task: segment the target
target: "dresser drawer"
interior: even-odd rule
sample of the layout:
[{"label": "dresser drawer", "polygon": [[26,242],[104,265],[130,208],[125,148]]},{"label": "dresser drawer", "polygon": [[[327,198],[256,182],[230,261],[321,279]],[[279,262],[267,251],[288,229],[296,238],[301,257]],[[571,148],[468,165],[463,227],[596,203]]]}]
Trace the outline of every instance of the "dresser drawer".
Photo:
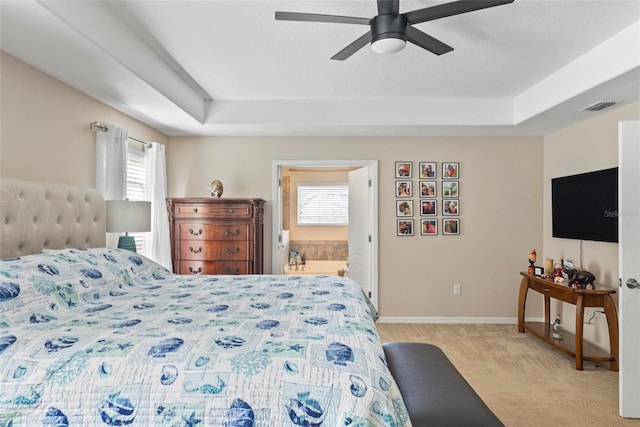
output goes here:
[{"label": "dresser drawer", "polygon": [[249,240],[251,224],[243,223],[219,223],[215,224],[193,223],[178,223],[180,240]]},{"label": "dresser drawer", "polygon": [[232,240],[226,241],[203,241],[194,240],[192,241],[182,241],[180,248],[180,260],[248,260],[248,241],[236,241]]},{"label": "dresser drawer", "polygon": [[252,218],[253,214],[251,204],[233,203],[218,204],[213,203],[207,204],[202,204],[194,203],[192,204],[179,204],[175,206],[175,214],[177,218],[232,218],[236,219],[241,218]]},{"label": "dresser drawer", "polygon": [[228,275],[251,274],[250,262],[246,261],[228,261],[224,262],[220,261],[187,261],[183,260],[178,262],[178,274],[193,275]]}]

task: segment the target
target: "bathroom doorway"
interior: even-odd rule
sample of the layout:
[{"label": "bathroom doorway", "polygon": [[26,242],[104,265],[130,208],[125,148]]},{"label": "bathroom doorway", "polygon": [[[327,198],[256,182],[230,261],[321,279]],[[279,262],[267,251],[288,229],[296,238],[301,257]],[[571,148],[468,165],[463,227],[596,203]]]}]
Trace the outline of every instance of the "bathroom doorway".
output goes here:
[{"label": "bathroom doorway", "polygon": [[[373,160],[275,160],[272,167],[273,183],[272,191],[273,195],[272,233],[274,237],[272,244],[272,271],[275,275],[284,273],[283,269],[288,260],[287,231],[283,222],[283,212],[289,210],[282,190],[286,183],[283,177],[284,172],[290,169],[311,171],[352,170],[349,174],[349,197],[350,201],[348,235],[348,251],[349,263],[347,275],[358,282],[377,308],[378,302],[378,273],[377,196],[377,161]],[[351,203],[352,197],[357,202]],[[323,266],[322,262],[317,264]]]}]

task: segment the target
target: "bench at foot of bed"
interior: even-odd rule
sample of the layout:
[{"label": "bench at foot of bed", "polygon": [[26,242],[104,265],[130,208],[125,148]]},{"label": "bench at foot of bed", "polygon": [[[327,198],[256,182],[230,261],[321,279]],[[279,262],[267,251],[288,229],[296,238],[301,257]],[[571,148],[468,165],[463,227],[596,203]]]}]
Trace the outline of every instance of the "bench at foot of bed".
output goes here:
[{"label": "bench at foot of bed", "polygon": [[422,343],[404,343],[394,342],[383,344],[388,366],[397,383],[406,405],[413,427],[434,426],[461,427],[471,426],[475,427],[504,426],[487,406],[437,345]]}]

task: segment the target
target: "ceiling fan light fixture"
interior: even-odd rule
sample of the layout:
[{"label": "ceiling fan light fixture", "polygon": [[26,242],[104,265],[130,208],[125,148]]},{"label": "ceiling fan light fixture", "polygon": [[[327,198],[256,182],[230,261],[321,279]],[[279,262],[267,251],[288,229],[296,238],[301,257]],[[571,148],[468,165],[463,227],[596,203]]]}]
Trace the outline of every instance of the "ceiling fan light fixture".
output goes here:
[{"label": "ceiling fan light fixture", "polygon": [[400,38],[389,37],[376,40],[371,43],[371,47],[374,52],[382,54],[388,54],[397,52],[401,50],[406,46],[406,42],[404,39]]}]

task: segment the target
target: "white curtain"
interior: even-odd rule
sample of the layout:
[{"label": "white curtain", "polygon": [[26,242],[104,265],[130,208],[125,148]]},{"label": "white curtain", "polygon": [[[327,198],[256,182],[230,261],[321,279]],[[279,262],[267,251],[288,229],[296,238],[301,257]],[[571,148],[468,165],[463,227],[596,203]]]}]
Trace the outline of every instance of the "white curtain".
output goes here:
[{"label": "white curtain", "polygon": [[146,198],[151,201],[151,231],[148,235],[145,245],[148,257],[171,271],[172,269],[170,237],[168,214],[166,206],[167,190],[166,159],[165,148],[163,144],[153,142],[145,150],[146,188]]},{"label": "white curtain", "polygon": [[[106,124],[107,132],[101,130],[96,133],[96,187],[104,196],[105,200],[124,200],[126,197],[126,185],[127,151],[128,134],[126,129],[120,128],[110,124]],[[107,233],[107,247],[113,247],[117,246],[117,240],[118,236],[112,233]]]}]

